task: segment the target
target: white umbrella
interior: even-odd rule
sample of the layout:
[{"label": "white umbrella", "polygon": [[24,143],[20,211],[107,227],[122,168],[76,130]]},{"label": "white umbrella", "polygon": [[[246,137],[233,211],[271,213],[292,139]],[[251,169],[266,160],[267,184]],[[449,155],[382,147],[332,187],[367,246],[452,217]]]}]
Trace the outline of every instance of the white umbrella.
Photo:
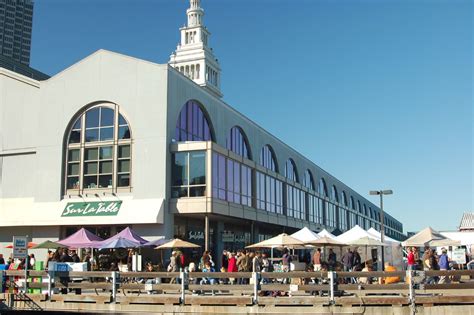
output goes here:
[{"label": "white umbrella", "polygon": [[281,248],[285,247],[292,248],[304,248],[305,243],[285,233],[282,233],[282,234],[255,244],[247,246],[246,248]]}]

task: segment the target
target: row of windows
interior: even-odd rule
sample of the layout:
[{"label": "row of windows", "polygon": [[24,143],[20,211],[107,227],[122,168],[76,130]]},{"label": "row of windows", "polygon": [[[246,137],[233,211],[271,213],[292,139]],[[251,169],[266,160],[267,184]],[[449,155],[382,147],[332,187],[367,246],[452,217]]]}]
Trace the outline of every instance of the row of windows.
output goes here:
[{"label": "row of windows", "polygon": [[[259,171],[254,172],[250,167],[216,152],[212,152],[212,197],[218,199],[259,209],[278,214],[284,214],[290,217],[326,225],[344,231],[357,224],[366,229],[372,227],[379,229],[380,225],[375,221],[351,211],[323,198],[313,195]],[[203,151],[175,152],[172,159],[172,198],[206,196],[206,153]],[[253,187],[253,173],[255,173],[255,200],[253,196],[254,192]]]},{"label": "row of windows", "polygon": [[[194,109],[192,113],[193,117],[197,116],[198,121],[202,120],[209,131],[205,136],[193,137],[193,139],[183,137],[182,134],[195,133],[189,124],[183,125],[182,119],[178,119],[176,131],[176,138],[180,141],[190,141],[194,140],[209,141],[213,141],[213,134],[207,117],[198,103],[194,101],[188,101],[179,114],[179,118],[189,114],[189,104],[192,104]],[[355,201],[353,196],[347,197],[345,190],[339,195],[336,187],[332,186],[330,198],[334,204],[340,204],[364,215],[373,220],[380,221],[380,213],[365,205],[361,206],[360,200]],[[251,159],[251,154],[247,139],[243,130],[237,126],[233,126],[230,131],[226,143],[226,148],[237,154],[246,158]],[[278,166],[276,162],[275,154],[270,145],[264,145],[260,152],[260,165],[274,172],[278,172]],[[285,176],[289,179],[295,182],[299,182],[297,168],[295,162],[290,157],[285,164]],[[303,185],[312,191],[316,191],[315,188],[313,176],[310,170],[306,170],[303,179]],[[328,206],[325,210],[330,224],[335,224],[336,213],[336,209]],[[324,178],[321,178],[318,187],[318,191],[321,196],[329,197],[328,192]],[[387,225],[401,231],[402,225],[386,216],[385,220]],[[344,228],[349,225],[349,220],[342,216],[341,224]],[[262,185],[257,182],[257,188]],[[261,200],[258,195],[256,200]],[[259,201],[256,206],[261,205]],[[257,176],[257,181],[261,180]]]},{"label": "row of windows", "polygon": [[178,68],[177,69],[183,74],[193,80],[195,79],[199,79],[200,77],[200,64],[193,64],[191,65],[181,66]]},{"label": "row of windows", "polygon": [[212,197],[231,202],[248,206],[252,206],[252,175],[251,168],[236,161],[228,158],[220,154],[213,152],[212,159]]},{"label": "row of windows", "polygon": [[[105,103],[88,108],[74,121],[68,134],[65,182],[66,190],[131,187],[131,131],[128,123],[119,111],[117,104]],[[316,193],[312,174],[307,170],[302,183],[311,191],[307,193],[297,187],[283,182],[269,175],[255,171],[255,208],[277,213],[285,212],[289,216],[318,223],[324,220],[328,225],[345,229],[363,216],[374,222],[380,221],[380,213],[346,195],[344,191],[339,195],[334,185],[329,196],[324,177],[319,180],[318,193]],[[213,195],[220,199],[251,206],[253,181],[251,168],[222,156],[217,155],[213,157]],[[205,195],[205,154],[190,153],[186,155],[176,155],[173,176],[180,179],[172,184],[174,197]],[[178,117],[176,128],[176,138],[180,141],[210,141],[214,136],[206,116],[197,102],[189,101],[183,107]],[[241,128],[236,127],[231,129],[227,142],[228,149],[246,158],[251,158],[247,140]],[[261,165],[274,172],[278,170],[273,150],[268,144],[261,149],[260,160]],[[286,177],[294,182],[298,182],[296,166],[293,160],[289,160],[285,167]],[[401,225],[387,216],[384,221],[387,226],[401,231]],[[352,211],[360,216],[348,215]]]}]

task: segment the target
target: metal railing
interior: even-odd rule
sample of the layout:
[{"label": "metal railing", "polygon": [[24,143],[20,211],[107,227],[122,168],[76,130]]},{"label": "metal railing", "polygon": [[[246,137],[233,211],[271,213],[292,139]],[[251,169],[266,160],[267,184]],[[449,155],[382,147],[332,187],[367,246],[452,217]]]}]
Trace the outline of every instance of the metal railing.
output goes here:
[{"label": "metal railing", "polygon": [[[162,303],[183,305],[203,302],[202,295],[209,297],[216,294],[221,299],[206,299],[207,303],[228,303],[257,305],[269,303],[268,297],[284,295],[291,296],[315,296],[320,299],[310,301],[334,306],[339,298],[372,294],[380,296],[389,294],[398,296],[398,303],[416,307],[417,293],[436,294],[452,291],[461,292],[465,303],[474,303],[474,279],[474,270],[460,270],[458,271],[445,271],[345,272],[279,272],[265,273],[239,272],[233,273],[211,272],[113,272],[102,271],[80,272],[28,271],[28,290],[38,290],[50,301],[71,299],[75,296],[98,296],[107,303],[121,303],[125,301],[144,299],[143,294],[148,298],[155,297],[155,301],[166,301]],[[22,292],[24,297],[26,293],[24,287],[16,284],[25,279],[25,270],[16,271],[8,270],[0,274],[0,287],[5,286],[5,293],[16,294]],[[463,281],[441,284],[426,282],[430,279],[441,276],[457,280],[469,276]],[[380,284],[378,279],[399,277],[401,281],[393,284]],[[373,283],[360,283],[357,279],[374,279]],[[390,301],[396,301],[393,297]]]}]

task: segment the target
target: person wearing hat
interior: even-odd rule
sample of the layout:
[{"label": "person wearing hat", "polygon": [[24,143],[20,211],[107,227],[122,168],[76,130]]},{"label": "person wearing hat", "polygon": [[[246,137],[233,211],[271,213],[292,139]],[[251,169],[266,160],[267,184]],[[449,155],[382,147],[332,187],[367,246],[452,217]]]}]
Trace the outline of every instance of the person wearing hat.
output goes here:
[{"label": "person wearing hat", "polygon": [[[439,255],[439,263],[438,261],[439,268],[441,271],[445,271],[449,270],[449,259],[447,255],[447,251],[444,247],[441,249],[442,253],[440,257]],[[448,277],[444,275],[440,276],[438,283],[440,284],[449,282],[449,277]]]}]

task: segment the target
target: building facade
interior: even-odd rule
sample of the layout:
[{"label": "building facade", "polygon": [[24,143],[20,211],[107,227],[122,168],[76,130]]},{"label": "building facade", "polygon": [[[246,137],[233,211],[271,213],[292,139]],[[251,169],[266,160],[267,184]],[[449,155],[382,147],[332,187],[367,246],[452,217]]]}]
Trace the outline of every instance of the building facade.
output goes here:
[{"label": "building facade", "polygon": [[[236,249],[285,231],[292,232],[305,226],[317,231],[322,229],[346,231],[357,223],[364,228],[380,228],[380,211],[378,207],[224,102],[216,85],[209,89],[178,64],[157,64],[107,51],[100,50],[47,80],[40,81],[0,68],[0,199],[0,243],[10,243],[12,235],[29,235],[34,242],[64,238],[83,226],[106,238],[129,225],[145,238],[178,237],[203,245],[217,253],[226,248]],[[385,213],[385,235],[400,239],[403,231],[402,223]],[[191,9],[199,8],[199,1],[191,0]],[[199,77],[207,70],[204,62]]]},{"label": "building facade", "polygon": [[14,61],[24,65],[29,65],[31,44],[32,30],[33,8],[34,4],[32,0],[0,0],[0,54],[13,60]]}]

